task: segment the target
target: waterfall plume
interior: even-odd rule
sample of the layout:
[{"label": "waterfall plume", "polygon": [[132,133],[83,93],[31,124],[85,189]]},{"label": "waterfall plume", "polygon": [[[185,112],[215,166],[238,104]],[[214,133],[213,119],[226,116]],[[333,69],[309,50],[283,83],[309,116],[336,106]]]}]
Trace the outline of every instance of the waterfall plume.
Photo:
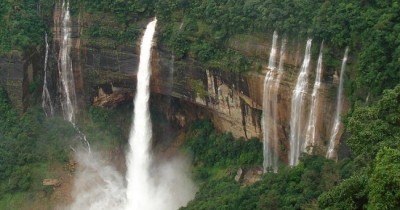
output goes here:
[{"label": "waterfall plume", "polygon": [[304,143],[303,127],[304,121],[303,117],[305,106],[304,102],[307,91],[308,81],[308,75],[309,67],[311,56],[311,49],[312,39],[308,39],[305,52],[304,60],[302,65],[300,71],[295,88],[293,92],[291,103],[290,129],[290,140],[289,163],[292,166],[297,166],[300,154],[300,153]]},{"label": "waterfall plume", "polygon": [[[127,188],[126,192],[127,202],[124,209],[141,209],[156,210],[161,209],[170,210],[177,209],[185,204],[194,197],[193,185],[188,178],[179,174],[184,174],[171,163],[162,164],[154,170],[151,150],[152,126],[150,118],[149,103],[150,92],[149,88],[151,71],[150,67],[151,49],[157,21],[156,19],[148,24],[142,39],[139,66],[137,77],[137,91],[135,97],[133,123],[131,129],[129,140],[130,149],[127,155],[127,172],[126,176],[127,184]],[[158,170],[158,173],[151,173]]]},{"label": "waterfall plume", "polygon": [[63,0],[61,8],[61,23],[60,44],[59,58],[58,59],[59,79],[60,101],[63,114],[65,120],[69,121],[73,126],[79,135],[79,139],[81,139],[86,146],[89,153],[91,150],[89,142],[84,134],[80,130],[76,124],[75,119],[76,116],[77,100],[75,88],[75,80],[71,56],[70,56],[72,44],[71,36],[72,26],[69,7],[69,0]]},{"label": "waterfall plume", "polygon": [[155,160],[151,151],[152,127],[149,108],[150,88],[149,90],[151,71],[150,65],[151,57],[151,52],[157,19],[155,19],[148,24],[142,39],[140,51],[140,56],[139,67],[137,75],[137,86],[134,107],[133,120],[130,132],[129,141],[129,150],[126,155],[127,171],[125,175],[126,182],[124,182],[124,176],[107,162],[102,160],[101,156],[94,152],[92,154],[76,152],[76,157],[80,160],[80,168],[77,175],[74,192],[74,201],[69,209],[76,210],[86,209],[91,210],[113,209],[118,210],[130,210],[134,209],[153,210],[175,210],[187,204],[193,198],[197,189],[190,178],[189,163],[184,156],[176,156],[167,160]]},{"label": "waterfall plume", "polygon": [[61,106],[64,118],[71,123],[75,123],[76,94],[75,89],[75,82],[72,65],[72,61],[70,56],[71,48],[71,23],[69,5],[69,1],[63,0],[62,4],[61,13],[61,30],[59,60],[59,76],[60,78],[59,83],[60,83],[59,87],[61,95]]},{"label": "waterfall plume", "polygon": [[263,107],[262,123],[263,133],[263,157],[264,155],[263,168],[264,172],[267,172],[271,170],[276,173],[278,170],[278,160],[277,147],[278,141],[276,125],[276,97],[277,93],[275,87],[276,87],[274,81],[276,73],[276,65],[277,43],[278,35],[276,30],[273,35],[273,38],[268,67],[269,70],[266,75],[264,81]]},{"label": "waterfall plume", "polygon": [[335,153],[335,146],[337,137],[340,130],[341,123],[341,119],[340,117],[342,109],[343,97],[343,90],[344,74],[348,57],[348,48],[346,48],[344,56],[342,62],[340,74],[339,84],[337,98],[336,110],[335,115],[334,122],[331,133],[328,150],[326,154],[326,157],[330,159],[334,158],[336,154]]},{"label": "waterfall plume", "polygon": [[312,94],[311,97],[311,104],[309,117],[307,127],[305,142],[303,151],[312,154],[313,150],[314,145],[315,146],[317,131],[317,122],[319,115],[319,105],[320,103],[319,92],[321,85],[322,74],[323,68],[322,70],[323,52],[323,42],[322,42],[318,59],[315,81]]},{"label": "waterfall plume", "polygon": [[52,103],[50,92],[49,94],[47,79],[48,81],[48,72],[47,74],[48,68],[47,69],[48,60],[49,48],[47,32],[45,35],[45,51],[44,70],[43,82],[42,95],[42,107],[46,116],[53,116],[54,114],[53,101]]}]

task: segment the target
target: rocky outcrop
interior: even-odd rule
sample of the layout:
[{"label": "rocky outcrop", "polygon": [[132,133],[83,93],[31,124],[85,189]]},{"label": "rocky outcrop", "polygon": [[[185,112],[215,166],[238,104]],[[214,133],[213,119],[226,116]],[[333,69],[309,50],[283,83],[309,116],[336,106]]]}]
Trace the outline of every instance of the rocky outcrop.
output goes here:
[{"label": "rocky outcrop", "polygon": [[[269,70],[267,64],[272,41],[271,36],[257,35],[244,35],[232,37],[227,44],[230,48],[250,58],[261,65],[261,69],[242,74],[223,69],[207,68],[201,63],[189,58],[182,60],[175,60],[173,54],[161,46],[155,45],[152,56],[152,67],[151,88],[153,95],[164,95],[172,98],[175,103],[179,105],[174,108],[163,108],[169,120],[177,123],[177,125],[184,126],[193,119],[205,117],[211,118],[217,129],[223,132],[230,132],[236,137],[243,137],[247,139],[254,137],[262,139],[262,131],[261,127],[264,81],[264,77]],[[74,62],[74,72],[77,77],[77,95],[83,96],[86,104],[92,104],[105,107],[115,107],[122,103],[131,102],[135,91],[135,80],[139,58],[139,40],[134,43],[128,43],[123,46],[116,46],[93,42],[83,35],[82,31],[93,21],[88,14],[79,14],[81,18],[75,17],[73,23],[73,47],[72,55]],[[280,147],[281,160],[287,161],[287,153],[289,149],[290,117],[291,98],[304,54],[305,40],[287,38],[287,45],[285,55],[284,71],[278,91],[278,135]],[[324,114],[320,116],[318,144],[316,151],[326,151],[326,146],[329,139],[336,92],[336,83],[331,70],[325,73],[320,94],[323,100],[319,108]],[[310,69],[311,75],[306,102],[310,101],[310,94],[315,75],[316,57],[313,56]],[[176,107],[184,107],[185,112]],[[55,34],[57,30],[57,24],[55,24]],[[55,20],[58,14],[54,14]],[[306,105],[307,110],[310,105]]]},{"label": "rocky outcrop", "polygon": [[13,51],[7,55],[0,56],[0,86],[5,89],[11,102],[18,112],[21,113],[27,108],[27,102],[29,98],[30,90],[33,91],[38,88],[39,84],[37,75],[41,65],[37,63],[41,61],[37,52],[30,53],[28,52],[23,53],[18,51]]},{"label": "rocky outcrop", "polygon": [[4,87],[13,105],[19,110],[24,110],[24,104],[23,102],[26,94],[24,91],[24,69],[25,63],[22,57],[19,52],[15,52],[8,56],[0,57],[0,86]]},{"label": "rocky outcrop", "polygon": [[[236,137],[243,137],[247,139],[254,137],[262,139],[261,118],[262,112],[264,77],[269,70],[267,66],[270,45],[253,41],[241,40],[248,44],[237,41],[231,41],[232,48],[256,59],[263,65],[260,72],[251,72],[244,75],[219,69],[207,69],[199,62],[189,59],[176,61],[171,53],[159,46],[154,47],[152,58],[152,68],[151,89],[153,94],[161,94],[185,101],[194,105],[190,108],[190,112],[208,112],[207,116],[211,118],[217,129],[223,132],[230,132]],[[82,67],[85,77],[85,86],[89,86],[91,103],[101,106],[113,107],[125,100],[131,101],[133,95],[125,94],[131,90],[134,94],[136,72],[138,63],[138,43],[136,46],[111,49],[102,49],[87,45],[81,46],[83,50],[82,57]],[[284,73],[278,90],[278,134],[280,145],[281,160],[287,161],[287,154],[289,147],[290,123],[290,112],[292,92],[296,82],[303,56],[305,45],[305,39],[304,43],[296,41],[289,41],[285,57]],[[319,132],[317,152],[324,153],[329,138],[334,110],[337,79],[330,79],[334,76],[325,74],[320,94],[323,100],[319,108],[323,114],[320,118],[318,128]],[[310,83],[305,102],[309,102],[315,75],[316,57],[310,68]],[[178,111],[169,119],[180,124],[184,124],[186,114]],[[268,43],[267,39],[260,39]],[[309,103],[305,106],[309,110]]]},{"label": "rocky outcrop", "polygon": [[[265,52],[270,50],[268,44],[257,46],[255,41],[246,44],[237,41],[238,45],[233,47],[238,51],[257,59],[262,65],[262,72],[252,72],[242,75],[218,69],[206,69],[199,63],[193,60],[175,61],[171,54],[159,48],[153,52],[153,64],[152,89],[153,93],[168,95],[196,104],[199,108],[207,110],[217,129],[226,132],[231,132],[236,137],[244,137],[248,139],[252,137],[262,138],[261,123],[263,96],[264,77],[269,70],[267,64],[269,55]],[[284,72],[278,89],[272,90],[278,92],[278,108],[277,112],[278,120],[278,131],[280,160],[286,162],[289,148],[291,99],[302,61],[306,42],[302,43],[295,41],[289,42],[285,57]],[[328,71],[325,71],[323,82],[319,93],[322,100],[319,106],[320,114],[317,127],[318,133],[314,152],[325,155],[330,135],[335,110],[336,92],[338,82],[337,77]],[[308,122],[312,88],[314,82],[316,67],[316,58],[313,57],[310,67],[310,77],[305,102],[304,122]]]}]

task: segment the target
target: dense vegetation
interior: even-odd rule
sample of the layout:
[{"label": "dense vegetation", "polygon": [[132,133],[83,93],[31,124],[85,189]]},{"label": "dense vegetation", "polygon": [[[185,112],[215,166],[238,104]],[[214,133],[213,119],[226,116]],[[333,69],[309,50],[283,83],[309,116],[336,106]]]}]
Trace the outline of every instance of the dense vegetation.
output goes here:
[{"label": "dense vegetation", "polygon": [[[116,47],[127,43],[131,43],[138,38],[143,23],[139,22],[156,15],[160,22],[159,42],[170,48],[178,59],[189,57],[194,57],[208,67],[241,72],[256,69],[258,65],[252,65],[252,59],[228,48],[229,39],[238,34],[264,34],[269,37],[274,30],[290,38],[297,38],[304,39],[311,37],[318,42],[324,40],[327,46],[326,65],[336,65],[332,58],[341,59],[343,47],[350,46],[352,56],[357,64],[355,75],[355,82],[349,86],[354,96],[363,95],[369,92],[378,97],[384,89],[395,87],[400,79],[400,62],[398,58],[400,54],[400,5],[398,1],[344,1],[334,2],[327,0],[312,1],[304,0],[291,1],[263,0],[246,1],[242,0],[219,1],[213,0],[194,1],[178,0],[148,1],[138,0],[120,1],[98,0],[94,1],[84,0],[70,0],[73,15],[77,15],[79,10],[83,14],[88,13],[92,16],[82,16],[88,23],[83,33],[94,44]],[[13,49],[25,49],[43,44],[43,34],[47,31],[54,5],[54,0],[24,0],[22,1],[1,1],[0,6],[0,44],[0,53],[8,52]]]},{"label": "dense vegetation", "polygon": [[51,18],[51,13],[53,6],[52,1],[48,0],[23,0],[19,1],[3,0],[0,4],[0,55],[5,54],[13,50],[27,50],[38,46],[43,45],[45,31],[48,31],[48,27],[45,26],[51,23],[47,21]]},{"label": "dense vegetation", "polygon": [[[12,106],[4,90],[0,87],[0,202],[0,209],[30,209],[23,206],[33,202],[38,198],[52,191],[51,187],[42,186],[42,179],[57,178],[61,174],[56,174],[57,168],[61,168],[70,160],[71,145],[76,148],[81,145],[81,141],[77,132],[70,123],[59,117],[47,118],[40,107],[33,107],[20,116]],[[94,148],[98,151],[104,149],[114,148],[121,144],[122,140],[127,138],[122,130],[123,126],[116,126],[119,124],[131,124],[128,122],[121,122],[121,120],[130,121],[130,118],[123,117],[126,113],[111,111],[92,107],[89,111],[82,128]]]},{"label": "dense vegetation", "polygon": [[[200,191],[186,209],[365,209],[394,209],[400,207],[400,84],[400,5],[399,1],[316,0],[203,0],[199,1],[179,0],[71,0],[72,15],[76,16],[80,10],[86,23],[82,36],[88,39],[90,44],[110,47],[131,44],[138,38],[143,27],[148,19],[156,15],[159,20],[159,43],[174,53],[176,60],[194,58],[207,68],[214,68],[227,71],[244,72],[257,69],[252,59],[228,47],[230,39],[237,35],[260,35],[271,36],[274,29],[288,38],[304,40],[310,36],[316,41],[323,41],[327,44],[325,66],[338,65],[333,61],[340,59],[345,47],[349,45],[355,70],[349,74],[354,80],[347,84],[352,103],[352,109],[345,120],[345,128],[349,138],[345,141],[352,153],[348,159],[335,162],[316,156],[303,156],[298,167],[291,168],[282,166],[278,174],[265,174],[258,183],[246,186],[233,180],[238,168],[253,169],[260,165],[262,160],[261,144],[257,141],[234,141],[231,135],[215,133],[209,121],[198,122],[189,129],[185,149],[193,156],[194,176],[200,185]],[[50,163],[63,164],[68,160],[69,140],[76,137],[76,132],[71,125],[56,117],[48,120],[39,108],[31,108],[20,116],[10,104],[4,90],[0,90],[0,208],[14,208],[7,205],[10,194],[47,192],[42,185],[40,180],[54,176],[48,169]],[[42,45],[44,33],[49,31],[55,0],[2,0],[0,4],[0,55],[16,50],[26,51]],[[81,123],[90,141],[100,141],[107,146],[116,147],[126,138],[119,126],[122,113],[95,108],[90,108]],[[368,106],[357,100],[365,98],[370,92],[375,100]]]},{"label": "dense vegetation", "polygon": [[305,40],[308,36],[318,41],[324,40],[327,46],[326,65],[332,65],[331,61],[332,57],[341,58],[343,49],[349,45],[352,51],[351,56],[357,59],[357,69],[353,91],[358,94],[365,92],[366,87],[373,95],[380,95],[384,89],[396,86],[400,80],[400,62],[398,58],[400,54],[400,3],[396,1],[346,1],[342,0],[333,2],[328,0],[311,1],[307,0],[254,0],[250,1],[238,0],[223,1],[217,0],[192,1],[176,0],[165,0],[157,3],[156,12],[157,16],[161,22],[161,35],[163,42],[170,46],[178,57],[189,55],[210,63],[223,61],[232,51],[226,50],[229,39],[236,34],[246,34],[263,33],[270,36],[274,30],[291,38],[301,38]]},{"label": "dense vegetation", "polygon": [[398,175],[400,171],[400,85],[394,89],[385,91],[383,97],[377,104],[367,107],[358,107],[346,120],[346,126],[351,135],[347,142],[353,153],[352,157],[341,160],[336,163],[319,156],[311,156],[304,154],[299,165],[293,168],[281,166],[278,174],[266,173],[257,184],[244,186],[234,180],[238,168],[255,168],[260,165],[262,158],[261,144],[253,139],[247,142],[234,140],[230,134],[217,134],[209,121],[197,122],[190,127],[186,141],[185,147],[193,157],[194,176],[200,184],[200,191],[196,194],[196,198],[184,209],[340,209],[394,209],[400,206],[400,180]]},{"label": "dense vegetation", "polygon": [[244,185],[234,180],[234,178],[239,168],[246,170],[256,169],[258,171],[262,161],[262,145],[258,140],[242,141],[235,140],[230,134],[217,134],[213,129],[213,125],[208,121],[201,121],[193,124],[188,131],[188,136],[186,140],[185,147],[193,157],[194,170],[194,176],[200,184],[200,190],[196,195],[195,200],[189,203],[187,207],[181,209],[285,209],[316,208],[318,204],[317,201],[318,196],[325,191],[329,190],[342,179],[349,178],[352,172],[356,167],[352,161],[346,160],[336,163],[319,156],[303,156],[301,160],[301,164],[294,168],[282,166],[278,174],[268,173],[263,176],[261,181],[251,185]]},{"label": "dense vegetation", "polygon": [[345,180],[336,187],[322,195],[319,199],[319,203],[322,208],[333,207],[337,209],[360,209],[364,208],[373,209],[393,209],[400,206],[400,180],[398,175],[400,171],[399,157],[400,153],[400,85],[393,89],[384,91],[382,99],[372,106],[368,107],[357,107],[354,111],[347,119],[345,124],[347,129],[352,135],[348,140],[348,144],[353,154],[354,161],[362,165],[361,169],[354,171],[354,175],[347,180]]},{"label": "dense vegetation", "polygon": [[52,178],[53,174],[47,170],[50,164],[55,163],[64,164],[68,159],[68,148],[66,143],[75,135],[74,129],[68,124],[57,118],[46,120],[44,114],[40,111],[33,108],[20,117],[11,105],[4,90],[0,88],[0,181],[0,208],[4,209],[11,208],[3,205],[8,203],[7,199],[7,195],[22,192],[40,193],[47,189],[40,185],[43,178]]}]

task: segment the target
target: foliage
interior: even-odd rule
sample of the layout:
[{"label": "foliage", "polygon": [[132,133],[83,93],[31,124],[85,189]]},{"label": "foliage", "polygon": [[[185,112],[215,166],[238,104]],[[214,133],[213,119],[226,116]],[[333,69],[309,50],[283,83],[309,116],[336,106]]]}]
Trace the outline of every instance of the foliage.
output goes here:
[{"label": "foliage", "polygon": [[222,167],[231,166],[250,165],[261,164],[262,160],[262,150],[261,152],[262,145],[258,140],[252,139],[248,141],[240,140],[235,140],[231,134],[218,134],[214,131],[212,123],[209,121],[199,121],[190,126],[189,131],[189,135],[186,142],[185,147],[189,150],[193,157],[194,164],[199,165],[203,165],[207,167],[214,166]]},{"label": "foliage", "polygon": [[370,190],[368,196],[369,203],[367,208],[374,209],[394,209],[400,206],[400,150],[398,149],[383,148],[378,154],[375,163],[375,165],[369,180],[368,181],[368,185]]},{"label": "foliage", "polygon": [[112,0],[81,0],[80,2],[85,6],[87,10],[91,12],[95,12],[110,13],[114,15],[120,24],[127,24],[138,20],[139,19],[147,18],[153,16],[155,1],[153,0],[116,0],[118,1]]},{"label": "foliage", "polygon": [[117,1],[105,0],[77,0],[76,5],[81,5],[80,9],[85,19],[85,24],[87,24],[87,30],[83,30],[83,38],[87,40],[90,45],[105,48],[115,48],[123,45],[134,46],[140,35],[145,23],[152,17],[154,17],[154,8],[155,0],[131,0],[125,1],[121,0]]},{"label": "foliage", "polygon": [[181,209],[300,209],[309,206],[316,206],[316,200],[321,193],[332,188],[343,177],[340,171],[351,167],[351,162],[346,161],[340,164],[336,164],[332,161],[318,156],[312,156],[304,155],[301,159],[301,164],[295,168],[287,167],[282,167],[278,174],[268,173],[263,176],[261,181],[248,186],[243,186],[234,180],[234,176],[239,167],[246,169],[261,165],[262,158],[261,143],[255,139],[249,141],[239,140],[234,140],[230,134],[217,134],[214,130],[211,121],[200,121],[192,124],[189,129],[184,147],[192,154],[194,166],[194,175],[200,182],[200,189],[195,199],[188,204],[188,206]]},{"label": "foliage", "polygon": [[26,191],[31,187],[33,180],[39,178],[34,176],[34,171],[37,163],[42,163],[50,161],[63,162],[68,159],[64,144],[66,139],[70,137],[73,132],[72,126],[66,125],[57,119],[46,121],[43,113],[33,109],[28,110],[24,115],[19,116],[10,104],[4,89],[0,89],[0,123],[0,177],[2,181],[0,184],[0,194],[8,192]]},{"label": "foliage", "polygon": [[[253,0],[249,1],[239,0],[224,1],[214,0],[191,1],[175,0],[158,1],[155,10],[160,23],[160,40],[164,45],[169,46],[180,55],[176,58],[183,58],[182,53],[192,56],[202,61],[218,61],[227,56],[229,39],[235,35],[242,34],[266,33],[271,34],[275,30],[291,39],[311,37],[315,40],[324,41],[337,59],[341,59],[343,48],[349,45],[352,50],[352,54],[357,60],[357,75],[354,86],[355,93],[359,94],[367,90],[376,96],[380,95],[384,89],[393,88],[400,80],[400,62],[398,58],[400,54],[400,40],[398,34],[400,34],[400,4],[396,1],[372,1],[342,0],[333,2],[326,0],[311,1],[305,0]],[[180,48],[185,50],[176,50],[176,40],[186,40]],[[233,70],[226,66],[219,66],[221,70]]]},{"label": "foliage", "polygon": [[[114,148],[121,145],[127,137],[123,130],[129,130],[130,120],[132,119],[125,117],[128,115],[125,113],[129,113],[131,109],[127,110],[121,107],[118,111],[102,108],[91,106],[88,111],[88,119],[81,123],[82,129],[84,132],[91,145],[97,147],[109,149]],[[126,125],[127,127],[122,126]]]},{"label": "foliage", "polygon": [[392,209],[398,207],[400,203],[400,184],[398,175],[399,171],[400,128],[400,85],[394,88],[384,91],[382,98],[375,104],[369,107],[357,105],[354,110],[345,121],[346,128],[351,135],[347,142],[355,157],[353,163],[358,164],[357,161],[361,161],[363,166],[357,170],[355,174],[338,185],[331,190],[321,195],[318,201],[321,208],[344,209]]},{"label": "foliage", "polygon": [[369,107],[359,106],[355,108],[354,112],[350,115],[346,121],[346,129],[351,133],[351,137],[348,139],[348,143],[354,155],[366,157],[372,160],[380,148],[387,147],[396,148],[400,146],[400,84],[396,88],[384,91],[384,93],[381,100],[374,105]]},{"label": "foliage", "polygon": [[[45,19],[42,18],[37,10],[39,6],[43,5],[44,10],[49,8],[48,6],[52,0],[30,0],[14,1],[6,0],[0,2],[0,54],[4,54],[9,52],[12,50],[26,50],[39,45],[43,42],[43,38],[46,30],[46,26]],[[51,12],[46,10],[46,13]]]}]

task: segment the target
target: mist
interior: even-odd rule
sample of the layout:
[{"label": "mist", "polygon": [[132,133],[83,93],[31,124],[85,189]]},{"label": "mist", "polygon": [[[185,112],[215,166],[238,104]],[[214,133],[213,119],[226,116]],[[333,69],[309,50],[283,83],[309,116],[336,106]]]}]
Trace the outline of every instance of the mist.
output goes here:
[{"label": "mist", "polygon": [[[116,169],[111,162],[104,159],[99,153],[95,152],[89,153],[85,150],[75,152],[75,158],[78,162],[78,167],[75,176],[74,185],[72,193],[73,203],[68,207],[61,208],[65,210],[109,210],[113,209],[118,210],[129,209],[127,205],[126,190],[127,188],[124,174]],[[174,157],[154,164],[149,171],[150,175],[149,186],[148,190],[153,196],[145,198],[148,202],[144,209],[153,209],[174,210],[186,205],[189,201],[193,199],[197,190],[196,186],[191,179],[190,163],[186,157],[182,155],[177,155]]]}]

